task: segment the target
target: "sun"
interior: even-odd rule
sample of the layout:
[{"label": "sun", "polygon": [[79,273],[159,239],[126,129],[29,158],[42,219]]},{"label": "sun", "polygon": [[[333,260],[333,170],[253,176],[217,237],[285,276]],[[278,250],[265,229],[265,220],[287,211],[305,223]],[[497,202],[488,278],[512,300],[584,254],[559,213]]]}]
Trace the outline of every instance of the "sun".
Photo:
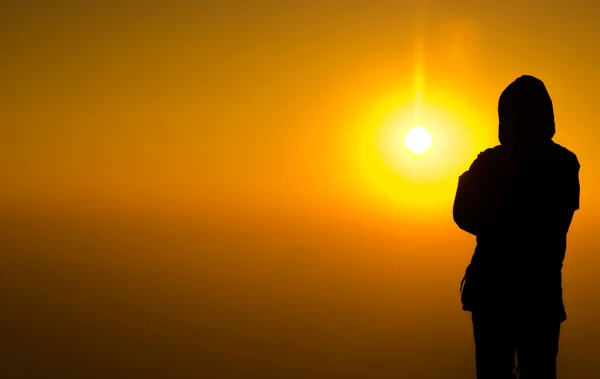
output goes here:
[{"label": "sun", "polygon": [[429,150],[431,146],[432,142],[432,138],[430,134],[424,127],[420,126],[415,126],[406,133],[405,139],[405,143],[409,151],[417,155],[422,154]]}]

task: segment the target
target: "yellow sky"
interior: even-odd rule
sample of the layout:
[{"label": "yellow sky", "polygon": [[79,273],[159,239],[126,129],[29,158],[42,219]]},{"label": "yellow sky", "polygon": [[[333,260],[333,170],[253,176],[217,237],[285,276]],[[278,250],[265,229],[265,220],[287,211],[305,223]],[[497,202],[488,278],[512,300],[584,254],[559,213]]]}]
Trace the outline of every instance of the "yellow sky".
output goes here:
[{"label": "yellow sky", "polygon": [[[286,251],[297,244],[321,251],[376,251],[378,259],[347,261],[347,272],[376,281],[379,275],[394,281],[393,268],[412,261],[411,278],[418,282],[456,284],[469,258],[475,241],[452,225],[451,205],[458,177],[481,150],[497,144],[497,100],[502,90],[519,75],[530,74],[543,79],[553,99],[557,126],[555,141],[576,152],[581,163],[581,210],[576,213],[567,254],[570,303],[573,314],[591,322],[583,309],[597,295],[583,283],[593,277],[600,205],[594,195],[600,175],[596,102],[600,79],[596,74],[600,31],[597,27],[600,8],[594,1],[507,0],[502,2],[457,0],[406,1],[390,0],[307,0],[299,1],[235,0],[78,2],[0,5],[0,191],[0,209],[40,215],[105,213],[140,222],[147,219],[190,220],[219,229],[222,234],[206,235],[181,249],[188,252],[199,246],[255,246]],[[403,132],[418,123],[430,129],[434,140],[430,152],[415,158],[403,146]],[[444,304],[458,309],[457,298],[448,298]],[[583,331],[569,341],[584,341]],[[435,258],[436,266],[428,266],[428,258]]]}]

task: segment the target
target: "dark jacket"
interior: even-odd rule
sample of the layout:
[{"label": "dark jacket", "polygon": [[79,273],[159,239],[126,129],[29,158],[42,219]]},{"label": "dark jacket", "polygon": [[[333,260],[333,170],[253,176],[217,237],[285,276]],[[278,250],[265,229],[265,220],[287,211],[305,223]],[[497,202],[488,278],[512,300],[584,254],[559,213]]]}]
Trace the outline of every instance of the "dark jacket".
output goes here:
[{"label": "dark jacket", "polygon": [[461,285],[463,309],[469,311],[488,311],[500,314],[516,312],[524,317],[552,317],[564,322],[566,315],[562,298],[561,270],[566,248],[566,236],[575,210],[579,209],[579,163],[574,153],[552,141],[555,131],[552,102],[543,83],[532,76],[522,76],[509,85],[499,99],[499,145],[481,152],[468,170],[460,176],[453,211],[454,220],[460,228],[476,236],[478,243]]}]

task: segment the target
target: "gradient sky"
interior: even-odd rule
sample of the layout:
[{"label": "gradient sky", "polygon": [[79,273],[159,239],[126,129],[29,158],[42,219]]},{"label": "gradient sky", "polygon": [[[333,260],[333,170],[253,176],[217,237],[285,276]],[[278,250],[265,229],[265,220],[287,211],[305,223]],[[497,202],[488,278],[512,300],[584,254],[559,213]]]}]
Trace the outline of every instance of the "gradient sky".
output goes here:
[{"label": "gradient sky", "polygon": [[[0,5],[0,38],[3,51],[0,63],[0,207],[10,220],[27,219],[27,223],[10,224],[9,247],[43,260],[90,262],[128,262],[128,271],[146,254],[175,262],[170,270],[183,270],[189,260],[200,262],[195,277],[171,290],[184,298],[205,279],[218,287],[213,299],[229,294],[243,303],[242,284],[214,273],[233,270],[256,286],[254,301],[269,303],[265,270],[276,274],[282,267],[317,267],[348,286],[330,287],[333,302],[360,297],[357,309],[379,309],[382,314],[362,316],[380,326],[380,340],[349,327],[343,334],[348,341],[331,339],[319,356],[323,357],[351,341],[374,340],[389,367],[382,363],[380,377],[394,376],[404,365],[393,366],[395,354],[411,344],[393,343],[394,317],[410,314],[421,330],[432,330],[426,315],[432,312],[454,312],[447,323],[435,323],[438,337],[450,329],[465,349],[454,369],[472,376],[469,325],[456,293],[475,241],[452,224],[451,207],[458,176],[482,150],[497,144],[497,99],[504,88],[519,75],[530,74],[543,79],[553,99],[557,126],[555,141],[576,152],[581,163],[581,207],[573,223],[565,265],[565,297],[570,319],[565,327],[560,363],[564,377],[584,378],[600,376],[600,365],[592,358],[599,347],[600,329],[594,322],[600,285],[594,285],[600,205],[594,194],[600,175],[596,102],[600,79],[597,73],[600,7],[592,1],[555,1],[509,0],[501,2],[455,0],[407,1],[375,0],[200,1],[18,2]],[[432,150],[418,159],[406,153],[399,134],[418,121],[433,132]],[[272,274],[277,283],[309,301],[316,287]],[[267,379],[267,352],[262,365],[240,359],[239,365]],[[358,348],[336,356],[338,364],[357,374],[363,372],[340,358],[366,353]],[[448,354],[434,338],[422,348],[429,354]],[[272,341],[291,331],[281,324]],[[286,377],[283,362],[271,377]],[[330,367],[315,358],[306,367]],[[316,329],[328,325],[321,316],[314,319]],[[172,276],[151,265],[154,275]],[[228,370],[222,377],[245,377]],[[227,325],[242,325],[233,316]],[[70,244],[56,235],[77,239]],[[426,293],[409,292],[412,285]]]}]

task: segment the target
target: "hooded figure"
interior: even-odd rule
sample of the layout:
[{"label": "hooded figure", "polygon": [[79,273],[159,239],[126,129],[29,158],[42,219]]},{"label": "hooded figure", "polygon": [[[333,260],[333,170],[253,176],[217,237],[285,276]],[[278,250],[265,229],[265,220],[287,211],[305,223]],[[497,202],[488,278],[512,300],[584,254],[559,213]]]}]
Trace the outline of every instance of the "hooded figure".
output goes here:
[{"label": "hooded figure", "polygon": [[[461,284],[461,299],[464,310],[472,312],[475,335],[478,379],[483,379],[500,370],[510,377],[515,351],[519,357],[521,377],[525,379],[529,373],[544,373],[544,378],[555,378],[555,362],[558,346],[558,331],[566,316],[562,298],[561,270],[566,248],[566,237],[574,213],[579,207],[579,163],[575,154],[554,142],[555,126],[552,101],[543,82],[531,76],[521,76],[511,83],[501,94],[498,105],[500,144],[479,154],[468,170],[460,176],[453,209],[454,220],[461,229],[476,236],[477,246]],[[532,368],[532,354],[544,355],[535,361],[546,362]],[[503,358],[493,358],[498,349],[504,352]],[[521,346],[536,346],[526,351]]]},{"label": "hooded figure", "polygon": [[502,145],[509,146],[521,146],[526,147],[533,144],[551,140],[555,133],[555,127],[553,105],[550,97],[543,82],[535,77],[524,75],[512,82],[503,92],[500,97],[498,106],[499,122],[499,140]]}]

